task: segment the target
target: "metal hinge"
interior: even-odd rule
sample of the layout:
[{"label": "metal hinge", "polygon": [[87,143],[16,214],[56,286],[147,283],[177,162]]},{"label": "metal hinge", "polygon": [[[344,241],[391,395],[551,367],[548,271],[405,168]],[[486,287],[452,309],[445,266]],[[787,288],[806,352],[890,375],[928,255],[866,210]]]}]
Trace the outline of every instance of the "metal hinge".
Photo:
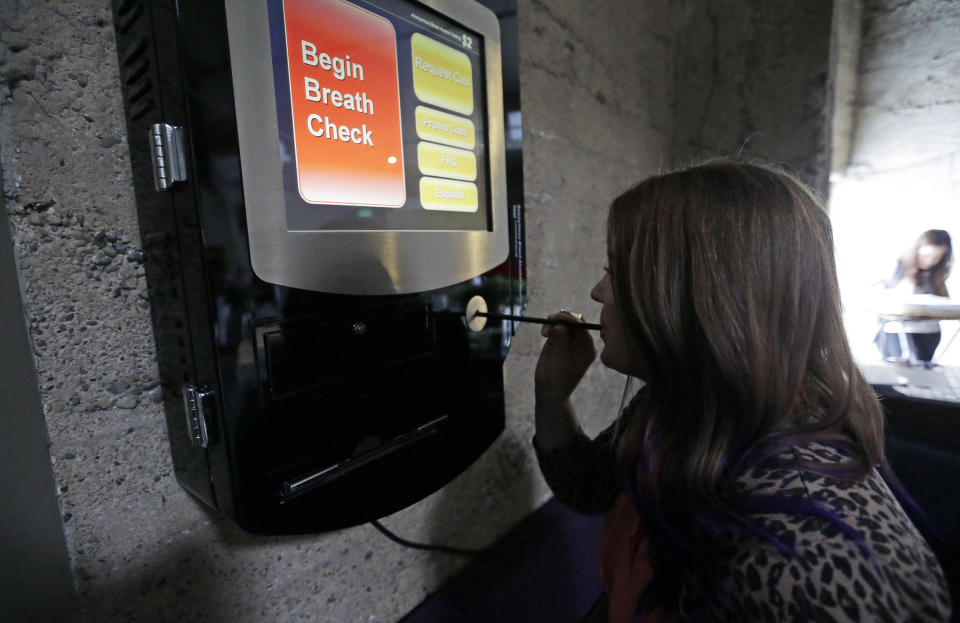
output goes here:
[{"label": "metal hinge", "polygon": [[186,181],[187,177],[184,150],[183,128],[164,123],[152,124],[149,133],[155,188],[158,192],[168,190],[174,183]]},{"label": "metal hinge", "polygon": [[193,385],[183,385],[182,394],[186,416],[187,430],[191,443],[194,447],[206,448],[209,443],[209,438],[206,408],[206,403],[213,396],[213,392]]}]

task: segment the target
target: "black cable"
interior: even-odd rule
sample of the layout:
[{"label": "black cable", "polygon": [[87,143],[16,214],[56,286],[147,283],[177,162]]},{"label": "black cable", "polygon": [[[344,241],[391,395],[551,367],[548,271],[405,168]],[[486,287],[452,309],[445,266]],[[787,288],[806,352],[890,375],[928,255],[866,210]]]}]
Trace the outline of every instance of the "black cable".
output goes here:
[{"label": "black cable", "polygon": [[385,527],[378,520],[374,520],[369,523],[389,539],[404,546],[416,549],[466,556],[476,556],[482,554],[484,550],[477,550],[458,548],[449,546],[417,543],[405,539],[397,535]]}]

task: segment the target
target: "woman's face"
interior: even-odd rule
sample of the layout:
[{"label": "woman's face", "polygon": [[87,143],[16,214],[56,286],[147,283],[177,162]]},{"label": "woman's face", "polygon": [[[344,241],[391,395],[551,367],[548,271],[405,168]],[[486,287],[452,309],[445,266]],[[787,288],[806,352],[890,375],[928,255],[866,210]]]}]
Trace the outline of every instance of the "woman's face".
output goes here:
[{"label": "woman's face", "polygon": [[938,264],[946,252],[946,248],[940,245],[928,244],[922,244],[917,251],[917,265],[920,270],[929,270]]},{"label": "woman's face", "polygon": [[631,370],[631,361],[628,339],[621,320],[619,311],[615,299],[610,272],[606,271],[603,277],[593,288],[590,293],[592,299],[602,304],[600,316],[601,332],[601,337],[603,341],[603,349],[600,354],[601,362],[608,367],[628,375],[638,376],[636,370]]}]

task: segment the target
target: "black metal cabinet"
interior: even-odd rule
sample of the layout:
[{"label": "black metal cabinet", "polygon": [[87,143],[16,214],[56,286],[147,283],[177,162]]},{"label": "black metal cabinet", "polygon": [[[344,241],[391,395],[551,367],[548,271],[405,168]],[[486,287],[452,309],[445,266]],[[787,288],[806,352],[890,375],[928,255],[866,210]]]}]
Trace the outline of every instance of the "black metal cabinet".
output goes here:
[{"label": "black metal cabinet", "polygon": [[[513,333],[510,323],[493,323],[480,332],[469,331],[462,319],[467,300],[481,294],[491,308],[517,312],[524,306],[523,233],[518,151],[508,157],[511,254],[501,266],[464,282],[427,292],[377,296],[327,294],[271,284],[258,278],[251,265],[224,3],[126,0],[113,3],[132,164],[172,455],[178,479],[188,491],[250,532],[268,534],[296,533],[335,529],[366,521],[405,507],[443,486],[473,462],[504,428],[502,366]],[[158,192],[155,183],[157,144],[150,139],[154,123],[183,128],[180,143],[187,179]]]}]

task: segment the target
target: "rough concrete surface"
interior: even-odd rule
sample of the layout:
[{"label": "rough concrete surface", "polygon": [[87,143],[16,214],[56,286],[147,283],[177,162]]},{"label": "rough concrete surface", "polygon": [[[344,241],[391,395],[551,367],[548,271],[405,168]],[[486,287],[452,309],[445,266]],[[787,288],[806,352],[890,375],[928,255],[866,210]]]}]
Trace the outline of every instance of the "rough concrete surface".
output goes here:
[{"label": "rough concrete surface", "polygon": [[706,0],[702,2],[683,2],[674,57],[676,62],[675,117],[672,151],[679,164],[719,154],[752,156],[781,164],[826,196],[830,150],[828,117],[831,105],[828,90],[832,4],[830,0],[792,0],[788,2],[770,2],[766,0]]},{"label": "rough concrete surface", "polygon": [[[960,47],[957,34],[960,30],[960,7],[948,0],[916,0],[909,2],[872,0],[865,3],[862,41],[858,72],[859,77],[852,165],[858,172],[867,175],[946,160],[956,161],[960,153]],[[954,172],[954,184],[960,183],[960,174]]]}]

